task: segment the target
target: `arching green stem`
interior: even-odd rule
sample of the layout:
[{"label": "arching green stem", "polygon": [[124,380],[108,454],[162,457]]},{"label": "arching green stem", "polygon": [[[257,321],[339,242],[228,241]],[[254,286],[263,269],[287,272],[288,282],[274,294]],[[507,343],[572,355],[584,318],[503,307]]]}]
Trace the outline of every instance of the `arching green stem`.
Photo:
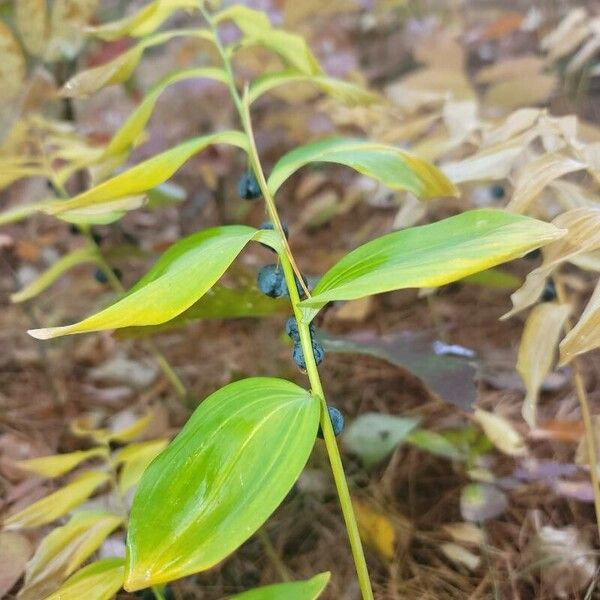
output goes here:
[{"label": "arching green stem", "polygon": [[256,177],[264,199],[268,215],[281,239],[283,249],[280,258],[290,296],[292,308],[298,324],[299,334],[312,393],[320,399],[321,407],[320,423],[349,539],[363,600],[373,600],[373,594],[363,549],[339,450],[329,415],[323,390],[313,352],[309,324],[304,322],[299,306],[300,299],[296,284],[296,276],[306,295],[310,296],[287,241],[274,200],[269,190],[255,142],[249,108],[247,87],[242,99],[238,93],[230,61],[220,41],[218,32],[209,14],[200,0],[199,7],[214,35],[216,46],[222,60],[224,68],[228,76],[228,86],[239,114],[242,126],[248,138],[249,144],[249,161]]}]

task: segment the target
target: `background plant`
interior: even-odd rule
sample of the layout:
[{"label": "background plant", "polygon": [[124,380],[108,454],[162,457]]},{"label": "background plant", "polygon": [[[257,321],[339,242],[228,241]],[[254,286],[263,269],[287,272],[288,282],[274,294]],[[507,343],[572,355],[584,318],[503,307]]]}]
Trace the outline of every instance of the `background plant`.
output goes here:
[{"label": "background plant", "polygon": [[[343,300],[350,300],[353,298],[359,297],[360,294],[386,291],[395,287],[413,286],[418,287],[437,285],[444,283],[467,273],[464,272],[451,274],[447,273],[448,272],[424,274],[428,276],[424,278],[423,270],[420,268],[415,270],[414,274],[409,271],[405,273],[401,273],[401,277],[397,279],[401,282],[395,281],[390,282],[388,281],[383,282],[373,277],[374,281],[370,281],[368,277],[366,279],[356,281],[352,281],[348,284],[346,284],[346,288],[341,290],[334,287],[331,291],[327,289],[327,274],[324,279],[325,283],[321,282],[319,285],[323,285],[325,292],[324,299]],[[382,147],[366,145],[358,145],[353,142],[350,148],[341,146],[341,152],[340,149],[339,142],[337,141],[323,148],[323,145],[309,147],[308,152],[310,157],[317,158],[321,160],[325,160],[329,158],[328,151],[334,156],[329,160],[338,160],[343,163],[342,159],[349,160],[352,166],[360,165],[360,161],[356,158],[356,154],[360,154],[360,151],[369,152],[380,153],[378,158],[385,158],[385,151],[380,148]],[[45,201],[39,208],[58,214],[63,214],[70,209],[79,209],[86,206],[86,203],[92,202],[98,206],[113,198],[110,197],[110,185],[106,185],[101,190],[101,186],[98,186],[95,197],[92,189],[91,194],[86,195],[86,193],[83,194],[74,198],[74,204],[68,205],[69,200],[66,205],[61,203],[59,209],[59,204],[51,201],[47,203]],[[198,140],[192,144],[180,149],[178,153],[170,153],[167,158],[171,159],[172,157],[177,156],[178,160],[186,156],[188,151],[192,152],[201,147],[208,140],[204,139],[202,140]],[[298,303],[299,298],[294,298],[295,287],[293,274],[291,272],[291,262],[286,271],[288,282],[288,286],[294,303]],[[309,316],[314,312],[313,306],[319,306],[320,302],[317,300],[311,300],[304,303],[305,309],[304,315]],[[393,186],[394,184],[398,185],[398,181],[382,178],[380,173],[369,171],[364,165],[361,169],[365,169],[369,175],[379,176],[384,182]],[[80,323],[80,327],[95,327],[99,323],[103,326],[111,326],[109,321],[103,323],[97,320],[95,321],[88,321],[86,325]],[[77,82],[85,82],[91,79],[95,81],[98,74],[96,71],[93,78],[80,77],[78,81],[77,78],[70,87],[72,89],[77,89]],[[310,348],[311,346],[310,339],[306,334],[306,330],[304,330],[304,348],[307,349],[306,355],[311,356]],[[487,423],[486,431],[492,432],[493,428],[488,419],[486,419],[480,415],[479,420],[483,423]],[[301,163],[304,158],[301,154],[299,161],[293,157],[287,160],[293,167]],[[275,238],[267,235],[266,237],[261,237],[262,241],[266,242],[270,240],[272,244],[276,246]],[[269,184],[265,181],[260,181],[260,170],[256,169],[259,173],[259,182],[263,184],[263,191],[265,191],[266,186],[269,185],[273,177],[273,173],[269,180]],[[512,250],[507,250],[505,255],[503,255],[502,260],[509,258],[515,254],[511,254]],[[322,424],[324,427],[326,440],[327,442],[327,431],[328,421],[326,418]],[[125,324],[134,325],[146,324],[146,323],[133,320]],[[136,193],[140,191],[144,191],[144,189],[128,188],[127,193],[131,192]],[[152,168],[163,163],[154,163],[147,164],[145,168]],[[246,231],[246,232],[239,231],[240,237],[240,243],[243,238],[242,233],[249,236],[251,232]],[[470,223],[467,216],[467,220],[459,221],[461,227]],[[148,182],[142,184],[138,181],[134,181],[132,184],[147,186]],[[521,253],[527,249],[519,247],[515,252]],[[348,152],[348,150],[351,150],[350,159],[346,158],[347,154],[345,156],[344,152]],[[286,255],[284,254],[282,258],[284,269],[286,265],[285,262]],[[492,258],[488,257],[488,261],[498,261],[498,257]],[[273,222],[277,221],[276,214],[271,215]],[[144,172],[142,169],[135,172],[136,176]],[[481,265],[477,268],[484,268],[491,263],[485,263],[484,265]],[[184,304],[189,301],[189,298],[184,298],[181,303]],[[153,279],[150,277],[145,281],[151,284]],[[246,117],[244,112],[242,109],[242,122]],[[281,238],[280,237],[279,244],[283,244],[285,239]],[[439,257],[432,262],[439,264]],[[120,179],[119,183],[124,181],[127,183],[128,179]],[[412,192],[417,192],[420,190],[413,187]],[[52,334],[54,332],[44,332],[42,335]],[[253,234],[253,235],[264,236],[265,233]],[[229,138],[229,141],[237,139],[234,136]],[[182,306],[177,306],[174,311],[178,311]],[[204,36],[198,34],[199,39],[204,39]],[[136,319],[136,315],[131,315],[131,319]],[[285,174],[286,165],[285,161],[283,166]],[[305,77],[302,75],[294,74],[298,77]],[[198,290],[194,290],[194,294],[198,294]],[[518,448],[519,444],[517,443],[515,446],[519,452]],[[402,182],[404,188],[407,182]],[[311,381],[314,391],[314,383],[311,379]],[[203,238],[199,237],[194,240],[200,240]],[[166,307],[170,310],[174,309],[171,307]],[[479,213],[480,218],[484,213]],[[510,232],[511,239],[513,236],[512,232]],[[460,247],[460,240],[456,240],[459,242],[458,247]],[[289,79],[288,74],[284,78]],[[276,172],[277,168],[276,166],[273,172]],[[114,179],[112,185],[116,185]],[[277,188],[276,182],[274,185],[275,189]],[[268,192],[264,195],[268,198]],[[121,308],[127,304],[121,304]],[[118,315],[118,311],[112,314]],[[240,104],[244,101],[243,100],[239,100]],[[170,314],[172,313],[167,313],[167,319]],[[69,331],[73,331],[77,329],[66,330]],[[104,313],[105,316],[111,313]],[[245,13],[246,18],[249,13]],[[327,85],[332,85],[330,81]],[[251,153],[251,163],[252,161],[252,151]],[[233,235],[231,239],[236,239]],[[227,240],[229,245],[231,240]],[[456,247],[452,249],[456,252]],[[107,208],[105,205],[102,210]],[[404,238],[395,238],[401,240]],[[177,253],[173,252],[171,256]],[[315,291],[319,289],[318,285],[317,287]],[[135,23],[139,25],[139,21]],[[126,60],[130,60],[128,56]],[[220,140],[224,138],[216,138]],[[493,231],[491,235],[495,235]],[[161,319],[166,315],[162,315]],[[326,414],[323,410],[322,414]],[[498,425],[498,421],[494,424]],[[380,155],[383,151],[383,156]],[[248,125],[249,121],[245,123]],[[425,254],[425,261],[427,257]],[[254,160],[257,160],[256,156]],[[277,180],[275,177],[275,183]],[[494,438],[493,434],[491,437]]]}]

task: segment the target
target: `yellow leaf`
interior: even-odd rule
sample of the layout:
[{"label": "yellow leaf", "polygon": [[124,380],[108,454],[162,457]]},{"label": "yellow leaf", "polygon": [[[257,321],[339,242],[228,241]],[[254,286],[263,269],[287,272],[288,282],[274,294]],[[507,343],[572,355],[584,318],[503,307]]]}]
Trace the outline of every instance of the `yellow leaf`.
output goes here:
[{"label": "yellow leaf", "polygon": [[563,365],[570,361],[574,357],[582,353],[590,351],[600,346],[600,281],[596,287],[583,313],[575,326],[564,339],[560,345],[561,359],[559,364]]},{"label": "yellow leaf", "polygon": [[109,477],[106,473],[94,472],[88,472],[53,493],[30,505],[21,511],[8,517],[4,522],[5,529],[17,529],[27,527],[37,527],[51,522],[66,514],[84,502],[94,491],[98,487],[108,481]]},{"label": "yellow leaf", "polygon": [[474,418],[479,424],[495,447],[504,453],[513,456],[523,456],[526,452],[525,444],[522,437],[513,427],[508,420],[500,416],[480,409],[475,409]]},{"label": "yellow leaf", "polygon": [[247,137],[242,133],[237,131],[223,131],[213,134],[192,138],[135,166],[96,186],[70,199],[53,202],[45,206],[44,210],[52,214],[58,214],[72,210],[112,201],[119,198],[139,195],[161,184],[169,178],[190,158],[211,144],[230,144],[246,150]]},{"label": "yellow leaf", "polygon": [[92,457],[109,456],[106,448],[100,447],[84,451],[77,451],[69,453],[53,455],[18,461],[15,463],[19,468],[36,474],[45,477],[52,478],[61,476],[68,472],[84,461]]},{"label": "yellow leaf", "polygon": [[111,600],[122,586],[124,581],[124,560],[120,558],[109,558],[94,562],[80,570],[71,577],[53,594],[45,600],[81,600],[85,598],[96,600]]},{"label": "yellow leaf", "polygon": [[397,544],[396,533],[393,525],[391,521],[385,514],[369,505],[365,502],[354,499],[352,502],[356,516],[361,539],[384,559],[388,561],[392,561],[394,557]]},{"label": "yellow leaf", "polygon": [[18,43],[11,31],[1,20],[0,23],[0,55],[2,58],[0,62],[0,104],[13,100],[21,90],[25,79],[26,69],[25,59]]},{"label": "yellow leaf", "polygon": [[119,477],[119,487],[120,493],[124,495],[130,488],[138,483],[145,470],[150,463],[167,445],[169,441],[168,439],[162,439],[143,442],[129,445],[121,450],[115,455],[114,459],[115,465],[122,465]]},{"label": "yellow leaf", "polygon": [[585,163],[574,160],[567,156],[561,154],[549,153],[541,156],[525,165],[519,172],[512,197],[506,208],[515,212],[522,213],[528,208],[530,204],[550,182],[561,177],[566,174],[586,168]]},{"label": "yellow leaf", "polygon": [[36,56],[43,56],[46,47],[48,35],[48,24],[46,0],[17,0],[15,10],[16,23],[22,40],[24,45],[29,52]]},{"label": "yellow leaf", "polygon": [[98,0],[54,0],[52,7],[50,23],[50,40],[48,44],[46,55],[47,60],[54,61],[63,58],[74,59],[81,49],[84,39],[83,29],[90,20],[96,11]]},{"label": "yellow leaf", "polygon": [[124,82],[129,78],[137,66],[143,55],[143,47],[140,45],[136,45],[121,54],[116,58],[109,62],[90,69],[82,71],[66,82],[60,92],[62,96],[74,97],[79,98],[88,96],[107,86]]},{"label": "yellow leaf", "polygon": [[114,430],[107,428],[96,428],[97,420],[94,415],[87,415],[74,420],[71,424],[71,430],[73,434],[82,437],[92,437],[97,443],[107,444],[111,441],[126,442],[132,441],[140,436],[152,422],[155,417],[155,412],[151,407],[139,418],[130,424],[123,428]]},{"label": "yellow leaf", "polygon": [[525,385],[526,393],[522,410],[525,421],[533,428],[536,424],[536,409],[539,392],[545,378],[550,371],[556,352],[560,335],[570,311],[570,306],[553,303],[544,303],[535,307],[528,317],[520,343],[517,364],[517,369]]},{"label": "yellow leaf", "polygon": [[154,86],[135,110],[115,134],[104,152],[104,157],[126,154],[138,141],[151,115],[158,98],[167,87],[181,81],[199,78],[207,78],[226,83],[227,75],[223,69],[212,67],[204,67],[202,68],[192,68],[178,71],[170,75]]},{"label": "yellow leaf", "polygon": [[236,4],[220,11],[213,16],[213,20],[215,24],[219,24],[225,21],[234,21],[235,23],[245,35],[259,35],[272,29],[271,23],[268,16],[265,12],[253,9],[240,4]]},{"label": "yellow leaf", "polygon": [[86,31],[104,40],[111,41],[118,40],[126,36],[137,37],[142,37],[152,33],[158,29],[162,24],[172,13],[181,8],[185,8],[192,9],[198,6],[197,0],[155,0],[146,5],[140,10],[130,16],[95,27],[88,27]]},{"label": "yellow leaf", "polygon": [[64,579],[70,575],[99,548],[106,538],[118,527],[122,525],[125,520],[121,517],[107,512],[89,511],[83,511],[74,515],[66,525],[56,528],[42,540],[34,555],[27,565],[24,584],[19,594],[19,600],[38,600],[45,597],[56,589]]},{"label": "yellow leaf", "polygon": [[510,296],[514,307],[501,318],[506,319],[533,304],[541,296],[546,280],[559,265],[577,256],[600,248],[600,208],[578,208],[566,212],[558,216],[552,223],[557,227],[568,230],[566,235],[544,247],[543,253],[544,257],[542,264],[528,275],[523,286]]},{"label": "yellow leaf", "polygon": [[144,206],[148,203],[148,197],[142,193],[141,195],[119,198],[115,200],[98,205],[93,205],[82,208],[71,210],[55,215],[60,219],[70,223],[81,224],[95,224],[99,225],[112,223],[122,218],[128,212]]}]

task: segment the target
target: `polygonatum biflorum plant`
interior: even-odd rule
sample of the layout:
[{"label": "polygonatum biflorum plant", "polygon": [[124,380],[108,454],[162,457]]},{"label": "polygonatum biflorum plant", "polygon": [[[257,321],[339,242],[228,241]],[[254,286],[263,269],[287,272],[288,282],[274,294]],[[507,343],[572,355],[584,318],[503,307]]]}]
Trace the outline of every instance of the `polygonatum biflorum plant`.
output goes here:
[{"label": "polygonatum biflorum plant", "polygon": [[[157,455],[141,476],[127,520],[126,560],[102,560],[88,565],[64,582],[54,598],[77,598],[95,582],[112,582],[94,596],[107,599],[122,586],[129,592],[158,585],[211,568],[232,553],[261,527],[290,491],[306,463],[318,436],[324,438],[363,598],[374,598],[336,438],[343,424],[339,412],[328,406],[317,368],[324,355],[313,328],[313,320],[328,302],[352,300],[399,289],[440,286],[521,256],[562,236],[564,232],[551,224],[502,210],[482,209],[469,211],[434,223],[384,235],[353,250],[326,272],[312,289],[299,270],[278,213],[276,197],[285,180],[310,163],[335,163],[351,168],[394,189],[406,190],[423,199],[458,195],[456,187],[435,167],[399,148],[367,140],[340,137],[315,140],[284,154],[266,176],[256,144],[251,113],[254,100],[276,87],[304,80],[345,103],[373,103],[373,93],[326,75],[302,37],[273,27],[265,14],[237,5],[218,10],[194,0],[155,0],[129,17],[88,30],[101,39],[135,38],[129,49],[108,63],[77,74],[62,89],[63,96],[83,97],[107,85],[124,82],[133,72],[147,49],[186,35],[212,46],[220,63],[176,72],[156,84],[104,148],[85,157],[95,185],[70,197],[48,198],[19,212],[18,219],[38,210],[68,221],[107,223],[140,206],[149,192],[169,179],[186,161],[213,144],[234,146],[247,155],[249,168],[239,185],[240,196],[250,201],[262,198],[269,221],[259,229],[241,224],[207,228],[174,243],[130,290],[108,307],[72,325],[30,330],[32,337],[46,339],[78,333],[162,324],[175,319],[209,293],[239,254],[250,244],[261,243],[276,252],[276,263],[260,270],[257,286],[266,296],[289,300],[287,332],[294,343],[293,358],[308,378],[308,389],[275,377],[250,377],[227,385],[204,399],[176,438]],[[161,91],[180,80],[208,78],[227,86],[239,117],[239,129],[193,137],[130,168],[118,171],[140,139]],[[247,83],[237,81],[231,62],[238,49],[260,46],[278,55],[284,68]],[[328,573],[306,581],[287,583],[242,594],[242,598],[317,598],[327,584]],[[179,8],[201,13],[205,26],[156,32],[168,16]],[[235,42],[224,46],[219,33],[222,23],[235,23],[241,34]],[[80,499],[85,499],[105,481],[103,473],[92,472]],[[74,521],[86,518],[77,512]]]}]

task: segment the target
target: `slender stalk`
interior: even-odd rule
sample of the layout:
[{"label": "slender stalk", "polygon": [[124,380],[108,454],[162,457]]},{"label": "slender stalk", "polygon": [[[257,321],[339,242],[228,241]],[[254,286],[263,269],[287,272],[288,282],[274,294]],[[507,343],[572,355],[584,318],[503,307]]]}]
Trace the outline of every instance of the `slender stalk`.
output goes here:
[{"label": "slender stalk", "polygon": [[165,600],[164,589],[164,588],[157,586],[152,586],[151,589],[155,598],[155,600]]},{"label": "slender stalk", "polygon": [[283,249],[280,258],[290,296],[291,303],[297,322],[308,376],[312,393],[319,398],[321,406],[320,423],[349,539],[363,600],[373,600],[373,594],[363,549],[339,450],[329,415],[326,402],[313,352],[309,323],[305,322],[299,307],[300,299],[296,284],[296,277],[308,298],[310,293],[297,266],[286,238],[274,200],[269,190],[255,141],[249,109],[247,86],[242,99],[237,90],[231,63],[221,42],[214,21],[200,0],[199,7],[213,34],[216,46],[228,77],[227,83],[249,143],[248,151],[249,161],[262,193],[269,218],[280,237]]},{"label": "slender stalk", "polygon": [[[146,341],[146,346],[161,370],[174,389],[178,396],[182,401],[186,401],[189,397],[186,387],[166,358],[158,348],[151,338]],[[115,292],[122,293],[126,290],[112,268],[106,260],[99,245],[96,242],[90,230],[89,226],[80,226],[80,229],[88,244],[94,249],[95,260],[98,266]],[[66,190],[62,184],[53,178],[51,182],[55,191],[60,197],[65,198],[69,197]]]},{"label": "slender stalk", "polygon": [[[600,541],[600,480],[598,472],[598,446],[595,437],[593,420],[578,358],[574,357],[571,362],[572,375],[577,397],[579,402],[585,433],[588,460],[590,467],[590,476],[592,484],[597,527]],[[559,274],[554,274],[554,279],[557,297],[560,303],[567,303],[566,290]],[[569,333],[573,329],[573,324],[570,318],[567,318],[564,325],[565,333]]]}]

